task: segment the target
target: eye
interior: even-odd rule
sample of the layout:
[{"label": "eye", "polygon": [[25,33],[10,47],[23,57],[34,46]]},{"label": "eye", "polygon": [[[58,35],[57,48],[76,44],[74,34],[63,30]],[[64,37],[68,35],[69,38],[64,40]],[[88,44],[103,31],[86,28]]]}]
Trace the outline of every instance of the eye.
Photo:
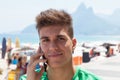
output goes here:
[{"label": "eye", "polygon": [[50,40],[48,39],[42,39],[42,42],[48,42]]},{"label": "eye", "polygon": [[63,37],[58,37],[58,40],[65,40],[65,38]]}]

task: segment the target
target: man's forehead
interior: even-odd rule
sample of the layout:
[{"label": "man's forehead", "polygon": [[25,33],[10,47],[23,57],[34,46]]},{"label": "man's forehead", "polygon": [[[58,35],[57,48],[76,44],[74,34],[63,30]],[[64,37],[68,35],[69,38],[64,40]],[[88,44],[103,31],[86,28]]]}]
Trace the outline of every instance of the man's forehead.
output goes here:
[{"label": "man's forehead", "polygon": [[53,37],[65,37],[67,35],[63,34],[57,34],[55,35],[42,35],[41,34],[40,39],[43,39]]},{"label": "man's forehead", "polygon": [[48,34],[52,35],[50,34],[55,35],[61,34],[61,35],[65,33],[67,33],[68,30],[66,28],[62,27],[47,27],[49,28],[45,27],[47,28],[42,28],[39,33],[39,35],[50,35]]}]

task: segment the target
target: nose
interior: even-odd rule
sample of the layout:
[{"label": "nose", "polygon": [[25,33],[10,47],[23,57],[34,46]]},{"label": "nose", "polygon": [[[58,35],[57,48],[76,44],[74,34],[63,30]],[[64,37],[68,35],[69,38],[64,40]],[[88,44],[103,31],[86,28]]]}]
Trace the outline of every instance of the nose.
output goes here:
[{"label": "nose", "polygon": [[49,45],[49,50],[56,50],[58,47],[57,43],[55,42],[51,42]]}]

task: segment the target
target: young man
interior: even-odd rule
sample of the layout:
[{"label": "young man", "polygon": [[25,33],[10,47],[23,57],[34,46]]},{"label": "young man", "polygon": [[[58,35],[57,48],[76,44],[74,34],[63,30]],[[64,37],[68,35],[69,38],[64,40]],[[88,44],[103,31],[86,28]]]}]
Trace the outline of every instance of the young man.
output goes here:
[{"label": "young man", "polygon": [[[31,55],[30,62],[28,65],[27,70],[27,79],[28,80],[99,80],[99,78],[93,74],[81,69],[82,68],[76,69],[75,70],[72,61],[72,53],[73,53],[76,46],[76,40],[77,39],[73,38],[73,34],[72,19],[70,15],[64,11],[61,11],[53,9],[49,9],[49,10],[44,11],[39,14],[36,19],[37,25],[37,27],[36,27],[38,31],[40,39],[40,45],[36,54],[32,56]],[[36,65],[42,62],[47,62],[47,68],[46,73],[44,67],[41,67],[41,68],[40,72],[36,72],[35,69]],[[46,59],[40,59],[41,55],[42,56],[44,55]],[[23,78],[26,78],[24,75],[23,77],[22,75],[21,80],[27,80],[25,79]]]}]

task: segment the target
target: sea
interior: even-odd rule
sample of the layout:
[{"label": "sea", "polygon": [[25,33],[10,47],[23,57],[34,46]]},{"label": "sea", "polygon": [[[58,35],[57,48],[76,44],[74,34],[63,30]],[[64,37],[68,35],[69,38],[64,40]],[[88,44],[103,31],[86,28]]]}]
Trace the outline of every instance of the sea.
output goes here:
[{"label": "sea", "polygon": [[[4,36],[5,37],[7,41],[8,38],[11,38],[12,43],[15,43],[17,37],[19,39],[20,43],[26,43],[37,44],[38,43],[39,45],[39,38],[38,34],[0,34],[0,44],[2,44],[2,40]],[[106,42],[109,41],[120,41],[120,36],[114,35],[75,35],[75,37],[77,40],[77,42],[87,42],[102,41]]]}]

